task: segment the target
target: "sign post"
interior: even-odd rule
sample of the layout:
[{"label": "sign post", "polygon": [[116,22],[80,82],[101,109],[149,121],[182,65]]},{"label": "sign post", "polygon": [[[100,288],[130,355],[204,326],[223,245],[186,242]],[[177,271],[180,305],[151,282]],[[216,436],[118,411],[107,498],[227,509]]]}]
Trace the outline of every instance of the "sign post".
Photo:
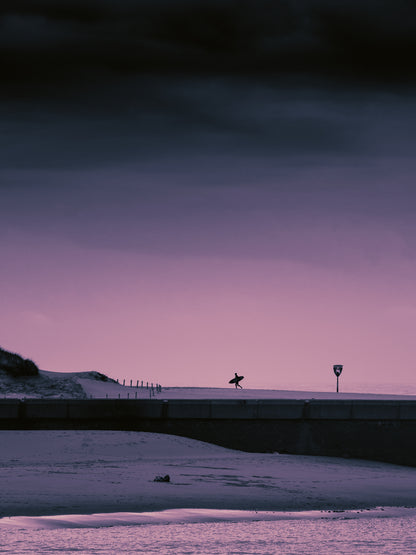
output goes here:
[{"label": "sign post", "polygon": [[343,365],[335,364],[337,365],[333,365],[333,370],[335,374],[337,379],[336,391],[338,394],[339,390],[339,377],[341,374],[343,369]]}]

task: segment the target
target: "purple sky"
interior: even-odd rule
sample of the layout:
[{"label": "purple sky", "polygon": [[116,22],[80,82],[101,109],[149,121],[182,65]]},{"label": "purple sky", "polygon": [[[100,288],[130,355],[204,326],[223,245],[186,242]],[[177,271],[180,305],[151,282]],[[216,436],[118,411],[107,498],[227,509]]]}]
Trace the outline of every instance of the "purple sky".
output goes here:
[{"label": "purple sky", "polygon": [[246,376],[246,387],[334,385],[332,363],[344,363],[343,383],[404,384],[415,387],[415,224],[416,7],[412,1],[291,1],[287,2],[175,1],[38,1],[5,1],[0,8],[1,110],[0,188],[1,200],[0,346],[31,358],[43,369],[62,371],[100,370],[114,377],[160,381],[163,385],[223,386],[236,370]]}]

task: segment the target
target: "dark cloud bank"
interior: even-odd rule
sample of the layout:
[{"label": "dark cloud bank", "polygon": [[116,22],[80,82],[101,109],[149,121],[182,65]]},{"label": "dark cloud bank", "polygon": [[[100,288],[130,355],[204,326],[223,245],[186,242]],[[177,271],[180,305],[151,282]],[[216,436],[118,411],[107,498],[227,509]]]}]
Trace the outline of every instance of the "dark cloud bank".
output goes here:
[{"label": "dark cloud bank", "polygon": [[5,211],[1,225],[12,236],[16,224],[36,234],[70,237],[78,243],[151,252],[236,253],[338,260],[345,255],[345,245],[382,255],[384,246],[377,238],[384,231],[402,236],[407,253],[413,250],[414,174],[416,55],[416,3],[408,1],[234,1],[113,0],[4,1],[0,5],[0,56],[2,80],[0,90],[0,184]]},{"label": "dark cloud bank", "polygon": [[[2,3],[2,64],[4,79],[9,85],[32,85],[32,94],[53,85],[66,84],[70,87],[92,86],[89,78],[124,75],[203,76],[210,77],[231,76],[269,81],[291,77],[320,78],[360,87],[373,84],[413,83],[416,75],[413,56],[416,44],[416,5],[409,1],[344,1],[338,2],[306,1],[278,2],[270,1],[246,2],[221,0],[197,1],[98,1],[24,2],[18,0],[7,5],[7,1]],[[23,96],[30,92],[21,90]]]},{"label": "dark cloud bank", "polygon": [[210,155],[289,157],[325,157],[410,154],[413,132],[416,40],[416,5],[409,1],[347,1],[343,2],[309,1],[278,2],[186,1],[24,1],[2,2],[0,9],[1,113],[3,122],[1,163],[7,167],[79,167],[142,161],[149,158]]}]

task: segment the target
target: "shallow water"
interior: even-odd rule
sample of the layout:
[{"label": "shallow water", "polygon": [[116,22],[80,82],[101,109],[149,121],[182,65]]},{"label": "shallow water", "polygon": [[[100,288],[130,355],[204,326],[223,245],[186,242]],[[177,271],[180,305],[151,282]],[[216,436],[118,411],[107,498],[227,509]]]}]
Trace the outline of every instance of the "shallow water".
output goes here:
[{"label": "shallow water", "polygon": [[414,554],[416,550],[416,517],[413,512],[406,516],[381,516],[347,513],[300,518],[285,517],[281,515],[275,520],[240,520],[209,522],[165,522],[150,524],[77,528],[22,528],[18,526],[6,526],[0,529],[0,553],[80,553],[99,554],[116,553],[183,554],[295,554]]}]

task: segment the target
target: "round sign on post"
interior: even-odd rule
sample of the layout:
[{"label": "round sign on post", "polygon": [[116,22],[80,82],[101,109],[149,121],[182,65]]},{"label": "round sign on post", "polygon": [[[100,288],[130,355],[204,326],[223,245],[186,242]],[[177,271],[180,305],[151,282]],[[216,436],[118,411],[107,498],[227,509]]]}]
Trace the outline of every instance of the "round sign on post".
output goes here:
[{"label": "round sign on post", "polygon": [[339,391],[339,377],[341,374],[343,369],[343,365],[335,364],[333,366],[333,370],[336,376],[337,380],[336,392],[338,393]]}]

